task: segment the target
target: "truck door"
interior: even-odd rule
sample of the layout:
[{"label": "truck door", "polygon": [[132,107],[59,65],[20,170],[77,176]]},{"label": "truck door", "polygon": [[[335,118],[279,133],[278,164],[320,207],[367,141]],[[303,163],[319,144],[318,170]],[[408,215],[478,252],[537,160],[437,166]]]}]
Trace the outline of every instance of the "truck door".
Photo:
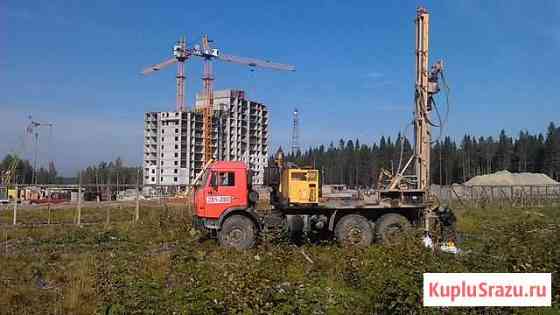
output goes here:
[{"label": "truck door", "polygon": [[209,186],[207,190],[206,200],[207,210],[206,214],[208,218],[219,218],[222,213],[226,210],[233,207],[245,207],[247,202],[244,202],[243,194],[247,192],[239,186],[243,181],[234,170],[217,170],[212,172]]}]

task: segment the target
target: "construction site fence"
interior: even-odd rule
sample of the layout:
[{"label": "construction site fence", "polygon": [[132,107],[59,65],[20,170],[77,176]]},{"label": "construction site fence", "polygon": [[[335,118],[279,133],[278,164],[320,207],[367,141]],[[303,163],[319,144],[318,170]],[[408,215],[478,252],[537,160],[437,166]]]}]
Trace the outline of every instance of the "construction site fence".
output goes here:
[{"label": "construction site fence", "polygon": [[554,206],[560,205],[560,185],[556,184],[552,185],[510,185],[506,186],[502,185],[482,185],[478,186],[454,184],[447,186],[432,185],[431,192],[437,196],[441,204],[449,206],[482,207],[494,206],[502,208],[524,208]]},{"label": "construction site fence", "polygon": [[189,211],[192,197],[191,188],[187,186],[125,185],[81,185],[34,185],[0,186],[0,226],[46,226],[54,224],[64,225],[73,224],[80,225],[122,223],[129,222],[133,223],[143,220],[142,216],[151,216],[163,213],[167,216],[186,218]]},{"label": "construction site fence", "polygon": [[137,189],[142,199],[150,199],[180,197],[187,196],[192,190],[192,186],[180,185],[147,185],[125,184],[82,184],[84,185],[77,184],[63,185],[55,184],[35,185],[21,185],[0,186],[0,201],[8,199],[13,200],[16,193],[18,200],[24,202],[31,202],[47,199],[69,199],[72,201],[77,201],[78,195],[85,201],[133,200],[136,195]]},{"label": "construction site fence", "polygon": [[[39,226],[54,224],[107,224],[121,222],[137,222],[142,220],[144,216],[152,216],[160,213],[179,218],[188,218],[192,197],[192,190],[189,186],[147,185],[81,185],[21,185],[5,187],[0,186],[0,226],[24,226],[28,225]],[[461,185],[440,186],[434,185],[430,188],[443,206],[456,207],[479,207],[524,208],[554,206],[560,206],[560,185],[473,186]]]}]

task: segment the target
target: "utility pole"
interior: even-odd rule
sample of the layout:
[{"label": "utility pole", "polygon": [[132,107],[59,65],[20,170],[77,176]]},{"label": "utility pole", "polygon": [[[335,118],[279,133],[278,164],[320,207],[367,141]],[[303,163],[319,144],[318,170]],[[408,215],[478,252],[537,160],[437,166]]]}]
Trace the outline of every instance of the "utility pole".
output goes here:
[{"label": "utility pole", "polygon": [[297,154],[298,151],[300,151],[299,138],[299,113],[297,108],[295,108],[293,114],[292,136],[291,143],[291,151],[293,155]]}]

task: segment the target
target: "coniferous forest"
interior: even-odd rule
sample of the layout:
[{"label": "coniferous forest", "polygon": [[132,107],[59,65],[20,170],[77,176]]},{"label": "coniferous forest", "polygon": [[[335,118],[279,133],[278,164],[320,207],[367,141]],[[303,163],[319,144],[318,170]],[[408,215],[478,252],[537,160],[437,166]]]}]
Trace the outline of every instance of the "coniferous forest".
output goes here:
[{"label": "coniferous forest", "polygon": [[[446,185],[454,183],[462,183],[475,176],[506,170],[513,172],[533,172],[544,173],[556,180],[560,180],[560,128],[551,122],[545,134],[531,134],[526,131],[521,131],[515,136],[509,135],[503,130],[495,137],[477,137],[466,134],[457,142],[449,136],[434,140],[431,158],[432,183]],[[340,139],[337,143],[331,142],[328,146],[322,145],[310,148],[303,152],[287,153],[287,159],[299,165],[311,166],[320,169],[325,184],[345,184],[351,187],[368,187],[374,185],[382,168],[395,172],[406,163],[413,149],[410,143],[399,135],[394,140],[390,137],[381,137],[379,141],[372,144],[363,143],[359,140],[350,140]]]},{"label": "coniferous forest", "polygon": [[[545,134],[531,134],[526,131],[521,131],[515,136],[508,135],[503,129],[496,137],[476,137],[467,134],[457,141],[448,136],[434,141],[432,146],[431,163],[432,183],[446,185],[454,183],[462,183],[475,176],[503,170],[514,172],[533,172],[544,173],[556,180],[560,180],[560,128],[551,122],[548,127]],[[351,187],[370,187],[376,184],[379,173],[382,168],[394,172],[404,166],[412,154],[413,147],[406,139],[399,135],[395,138],[383,137],[376,143],[364,143],[359,140],[350,140],[340,139],[337,143],[331,142],[328,146],[322,145],[309,148],[302,152],[287,153],[287,160],[302,166],[311,166],[321,170],[324,184],[345,184]],[[116,161],[104,162],[88,167],[82,171],[82,184],[107,184],[111,183],[134,184],[138,175],[136,167],[125,167],[119,157]],[[47,170],[39,167],[36,174],[39,184],[70,182],[75,183],[78,178],[62,178],[58,176],[52,160]],[[32,168],[30,161],[22,160],[17,166],[18,183],[32,184]],[[12,158],[9,154],[0,163],[0,170],[6,170]],[[413,164],[408,170],[413,170]]]}]

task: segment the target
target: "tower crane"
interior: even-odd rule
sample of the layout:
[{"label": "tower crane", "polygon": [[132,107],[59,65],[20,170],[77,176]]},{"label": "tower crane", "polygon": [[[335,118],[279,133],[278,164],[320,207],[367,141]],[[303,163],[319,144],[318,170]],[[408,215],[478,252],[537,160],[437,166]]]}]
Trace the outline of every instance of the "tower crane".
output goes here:
[{"label": "tower crane", "polygon": [[27,133],[33,136],[34,140],[34,153],[32,183],[37,185],[37,176],[36,172],[38,153],[39,130],[40,127],[46,127],[53,128],[53,123],[38,122],[34,120],[30,114],[28,117],[30,122],[26,129]]},{"label": "tower crane", "polygon": [[244,65],[255,68],[255,67],[286,71],[295,71],[295,67],[292,65],[276,63],[252,58],[240,57],[227,54],[223,54],[217,49],[210,46],[211,41],[206,34],[202,38],[201,45],[194,46],[193,54],[204,59],[204,72],[203,76],[204,98],[204,105],[202,106],[203,120],[203,127],[204,155],[203,153],[204,162],[209,161],[213,158],[212,142],[213,118],[213,82],[214,80],[212,62],[214,58],[222,61]]},{"label": "tower crane", "polygon": [[220,53],[218,49],[211,47],[212,42],[207,35],[203,35],[201,44],[193,47],[189,47],[184,39],[178,41],[173,49],[173,57],[164,61],[144,69],[141,74],[147,75],[160,70],[175,63],[178,63],[177,74],[177,101],[176,103],[177,111],[185,111],[184,98],[184,83],[185,79],[184,62],[192,56],[196,56],[202,58],[204,62],[203,85],[203,90],[204,104],[200,109],[203,115],[203,135],[204,147],[203,161],[206,162],[211,160],[213,156],[212,146],[213,96],[213,83],[214,79],[212,61],[216,59],[227,62],[245,65],[254,68],[256,67],[276,70],[295,71],[295,67],[291,65],[275,63],[268,61],[225,54]]},{"label": "tower crane", "polygon": [[174,56],[157,64],[156,64],[144,69],[142,72],[143,75],[147,75],[160,70],[164,68],[173,64],[177,63],[176,88],[176,111],[180,112],[186,110],[184,99],[185,81],[185,73],[184,66],[185,62],[191,55],[191,50],[187,46],[186,39],[182,38],[174,45],[172,53]]}]

